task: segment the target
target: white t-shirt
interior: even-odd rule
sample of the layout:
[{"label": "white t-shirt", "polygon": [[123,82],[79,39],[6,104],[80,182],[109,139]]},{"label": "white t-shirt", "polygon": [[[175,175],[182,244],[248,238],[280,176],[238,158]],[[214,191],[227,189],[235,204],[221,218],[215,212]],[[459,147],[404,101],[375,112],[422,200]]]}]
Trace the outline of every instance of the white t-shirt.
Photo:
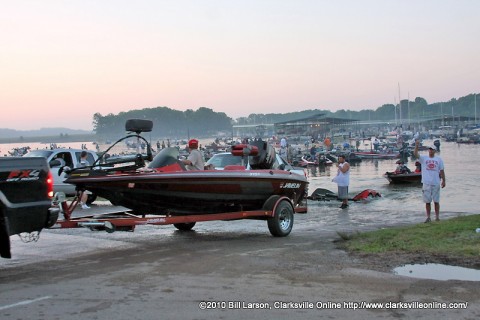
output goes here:
[{"label": "white t-shirt", "polygon": [[421,163],[422,181],[423,184],[434,185],[440,185],[440,171],[444,169],[444,165],[443,160],[439,157],[435,156],[431,157],[427,155],[422,155],[424,156],[420,156],[419,161]]},{"label": "white t-shirt", "polygon": [[190,160],[192,164],[193,165],[188,165],[186,166],[187,170],[204,170],[204,161],[202,153],[197,149],[192,149],[188,158],[188,160]]},{"label": "white t-shirt", "polygon": [[344,162],[340,164],[339,163],[338,173],[337,171],[337,176],[335,177],[335,181],[338,185],[339,186],[349,186],[349,180],[350,170],[346,171],[345,173],[340,170],[346,163]]}]

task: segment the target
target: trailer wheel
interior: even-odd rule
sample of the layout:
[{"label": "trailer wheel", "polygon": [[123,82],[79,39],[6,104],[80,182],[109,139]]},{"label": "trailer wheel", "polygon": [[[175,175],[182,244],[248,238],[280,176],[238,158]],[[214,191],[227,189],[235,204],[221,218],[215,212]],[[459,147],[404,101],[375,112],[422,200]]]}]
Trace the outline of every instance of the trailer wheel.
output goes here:
[{"label": "trailer wheel", "polygon": [[274,217],[268,218],[267,222],[269,230],[272,235],[276,237],[283,237],[289,235],[293,227],[294,219],[294,212],[292,206],[286,201],[280,201],[276,207],[274,213]]},{"label": "trailer wheel", "polygon": [[179,223],[173,224],[176,229],[183,231],[188,231],[192,229],[195,226],[196,222],[191,222],[189,223]]}]

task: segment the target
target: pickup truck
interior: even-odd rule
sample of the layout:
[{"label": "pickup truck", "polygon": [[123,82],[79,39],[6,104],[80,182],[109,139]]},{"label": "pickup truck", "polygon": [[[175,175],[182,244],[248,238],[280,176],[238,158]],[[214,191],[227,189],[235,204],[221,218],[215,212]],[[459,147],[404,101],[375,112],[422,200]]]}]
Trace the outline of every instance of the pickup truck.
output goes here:
[{"label": "pickup truck", "polygon": [[[63,167],[67,166],[73,169],[79,167],[80,155],[83,150],[81,149],[75,149],[60,148],[56,149],[43,149],[33,150],[24,155],[23,157],[42,157],[46,159],[53,176],[53,183],[54,193],[61,192],[68,196],[74,196],[76,193],[75,186],[63,182],[66,178],[66,173]],[[84,150],[87,151],[87,160],[91,165],[98,159],[98,155],[94,151],[88,150]],[[94,202],[97,196],[94,194],[89,194],[88,197],[87,204]]]},{"label": "pickup truck", "polygon": [[10,236],[23,233],[39,232],[44,228],[52,227],[58,218],[59,211],[58,207],[52,206],[53,190],[52,176],[45,158],[41,157],[0,157],[0,256],[4,258],[11,258],[10,245]]}]

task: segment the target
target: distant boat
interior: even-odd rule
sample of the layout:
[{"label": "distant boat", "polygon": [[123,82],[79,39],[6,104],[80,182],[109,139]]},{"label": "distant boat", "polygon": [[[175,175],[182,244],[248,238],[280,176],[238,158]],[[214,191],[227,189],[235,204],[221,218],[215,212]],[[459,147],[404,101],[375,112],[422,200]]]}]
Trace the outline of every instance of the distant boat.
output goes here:
[{"label": "distant boat", "polygon": [[400,153],[398,152],[389,153],[370,151],[361,151],[357,152],[351,152],[357,157],[363,159],[391,159],[400,158]]},{"label": "distant boat", "polygon": [[421,172],[401,173],[391,172],[387,172],[383,175],[391,184],[395,184],[416,183],[420,183],[421,181]]}]

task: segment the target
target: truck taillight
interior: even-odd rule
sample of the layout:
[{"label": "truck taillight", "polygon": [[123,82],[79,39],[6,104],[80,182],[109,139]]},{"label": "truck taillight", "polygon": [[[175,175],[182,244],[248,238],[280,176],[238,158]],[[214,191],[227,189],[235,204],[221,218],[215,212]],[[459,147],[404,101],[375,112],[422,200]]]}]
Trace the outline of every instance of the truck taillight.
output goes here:
[{"label": "truck taillight", "polygon": [[47,177],[47,193],[48,197],[53,198],[54,193],[53,188],[53,176],[51,172],[49,170]]}]

